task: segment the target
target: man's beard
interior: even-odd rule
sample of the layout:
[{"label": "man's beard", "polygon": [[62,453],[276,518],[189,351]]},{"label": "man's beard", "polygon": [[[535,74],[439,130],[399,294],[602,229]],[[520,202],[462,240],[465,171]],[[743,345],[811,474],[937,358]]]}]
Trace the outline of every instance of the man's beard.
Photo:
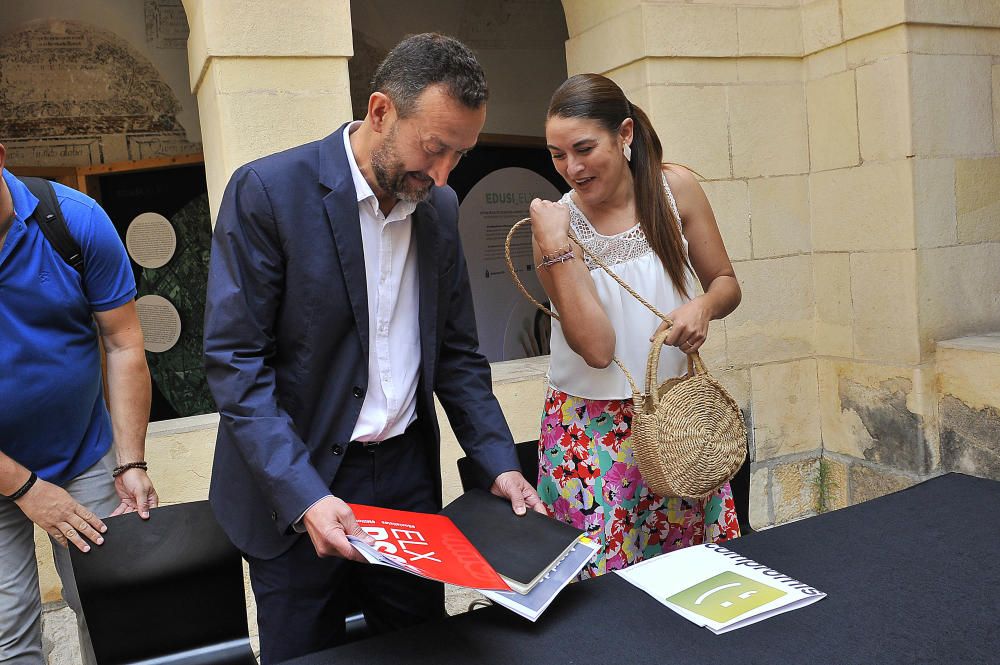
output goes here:
[{"label": "man's beard", "polygon": [[426,178],[424,174],[406,171],[404,166],[397,156],[395,143],[396,137],[396,126],[394,125],[385,138],[381,146],[372,151],[371,156],[372,171],[377,184],[382,191],[390,193],[398,200],[403,201],[417,203],[426,199],[434,181],[428,178],[425,184],[415,184],[412,179],[408,179],[408,175]]}]

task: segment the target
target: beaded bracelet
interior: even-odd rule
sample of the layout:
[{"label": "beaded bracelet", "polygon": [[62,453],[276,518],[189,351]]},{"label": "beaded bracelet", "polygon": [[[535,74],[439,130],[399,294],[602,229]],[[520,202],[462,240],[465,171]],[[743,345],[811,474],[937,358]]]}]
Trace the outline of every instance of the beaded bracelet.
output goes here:
[{"label": "beaded bracelet", "polygon": [[116,478],[126,471],[136,468],[146,471],[148,467],[147,462],[143,461],[136,462],[131,462],[115,467],[112,472],[112,477]]},{"label": "beaded bracelet", "polygon": [[565,254],[572,251],[572,247],[569,243],[558,248],[553,252],[549,254],[543,254],[542,259],[543,263]]},{"label": "beaded bracelet", "polygon": [[536,266],[536,271],[549,268],[554,265],[575,259],[575,255],[572,249],[567,246],[567,249],[564,253],[552,255],[547,257],[543,257],[544,261]]},{"label": "beaded bracelet", "polygon": [[36,473],[32,471],[26,482],[16,491],[11,495],[0,495],[11,501],[15,501],[23,496],[31,489],[38,479],[38,477]]}]

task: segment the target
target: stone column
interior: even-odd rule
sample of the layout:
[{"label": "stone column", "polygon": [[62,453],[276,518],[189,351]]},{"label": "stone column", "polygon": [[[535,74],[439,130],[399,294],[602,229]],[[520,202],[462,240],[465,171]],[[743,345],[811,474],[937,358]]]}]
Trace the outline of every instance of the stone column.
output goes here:
[{"label": "stone column", "polygon": [[817,336],[824,456],[842,488],[841,500],[853,503],[896,489],[950,467],[942,463],[935,379],[935,343],[943,339],[1000,329],[1000,165],[994,131],[997,104],[995,62],[1000,54],[1000,5],[962,0],[946,3],[920,1],[818,0],[803,5],[811,158],[810,195],[816,288]]},{"label": "stone column", "polygon": [[198,99],[213,224],[228,177],[241,165],[256,158],[325,136],[352,116],[347,62],[353,51],[349,0],[329,0],[322,2],[275,3],[269,0],[183,0],[190,28],[188,47],[191,85]]}]

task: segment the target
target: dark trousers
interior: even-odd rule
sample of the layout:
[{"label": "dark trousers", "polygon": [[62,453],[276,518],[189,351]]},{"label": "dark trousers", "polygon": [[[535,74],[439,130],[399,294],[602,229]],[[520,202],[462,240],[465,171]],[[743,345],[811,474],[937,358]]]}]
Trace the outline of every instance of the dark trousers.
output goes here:
[{"label": "dark trousers", "polygon": [[[262,665],[270,665],[342,644],[345,639],[345,616],[360,607],[371,632],[380,633],[416,624],[445,615],[443,585],[383,566],[357,563],[339,558],[318,558],[308,534],[300,536],[292,548],[275,559],[265,560],[248,557],[251,583],[257,605]],[[435,490],[437,481],[431,474],[425,448],[419,438],[419,428],[412,426],[403,435],[369,448],[353,443],[347,447],[344,460],[331,487],[332,494],[346,502],[422,512],[438,512]]]}]

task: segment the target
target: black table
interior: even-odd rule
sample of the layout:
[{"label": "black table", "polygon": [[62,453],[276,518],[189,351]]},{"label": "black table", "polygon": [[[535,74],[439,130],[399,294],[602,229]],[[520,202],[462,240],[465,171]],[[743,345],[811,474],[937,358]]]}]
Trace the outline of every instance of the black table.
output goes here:
[{"label": "black table", "polygon": [[1000,482],[951,473],[869,502],[753,534],[729,543],[729,548],[826,592],[829,597],[811,605],[720,636],[690,623],[614,574],[568,586],[534,625],[496,606],[332,649],[291,661],[295,665],[426,663],[430,665],[487,663],[516,664],[770,663],[1000,663]]}]

